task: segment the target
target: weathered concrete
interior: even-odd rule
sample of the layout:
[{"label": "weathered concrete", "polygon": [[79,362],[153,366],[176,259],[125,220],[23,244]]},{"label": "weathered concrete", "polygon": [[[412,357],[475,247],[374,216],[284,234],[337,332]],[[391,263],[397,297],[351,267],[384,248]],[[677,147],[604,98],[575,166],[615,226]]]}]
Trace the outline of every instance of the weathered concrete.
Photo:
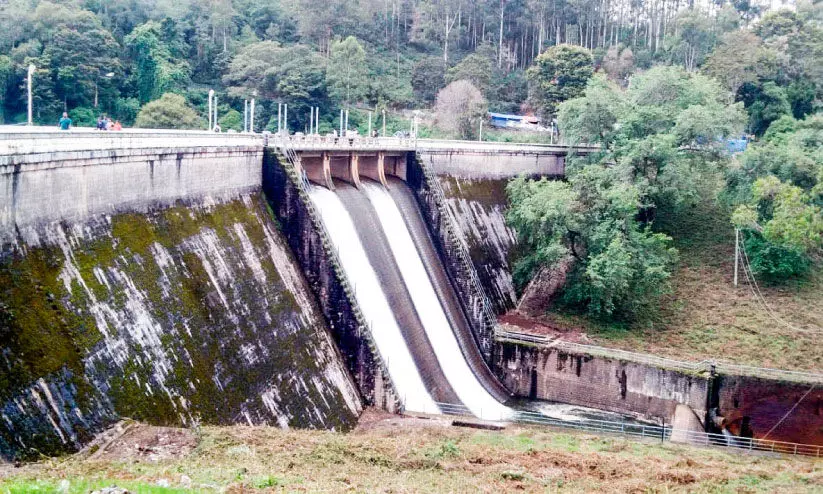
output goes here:
[{"label": "weathered concrete", "polygon": [[22,227],[0,257],[0,426],[0,456],[8,459],[76,450],[111,423],[125,416],[160,425],[221,424],[266,424],[283,426],[346,429],[352,427],[362,407],[357,391],[299,269],[258,193],[241,194],[225,202],[209,196],[168,208],[151,209],[147,212],[97,215],[79,222],[60,221]]},{"label": "weathered concrete", "polygon": [[34,137],[0,134],[0,242],[10,241],[10,232],[28,225],[60,220],[79,221],[100,214],[111,214],[127,211],[145,211],[149,208],[173,205],[176,201],[208,196],[221,200],[258,189],[261,183],[262,140],[243,136],[233,139],[217,139],[209,134],[125,134],[51,133],[45,140],[39,132]]},{"label": "weathered concrete", "polygon": [[622,413],[633,413],[648,419],[671,424],[677,405],[681,404],[689,407],[699,417],[705,417],[710,387],[710,378],[617,359],[574,353],[550,347],[543,348],[506,342],[498,342],[495,349],[494,370],[508,389],[518,396],[579,405]]}]

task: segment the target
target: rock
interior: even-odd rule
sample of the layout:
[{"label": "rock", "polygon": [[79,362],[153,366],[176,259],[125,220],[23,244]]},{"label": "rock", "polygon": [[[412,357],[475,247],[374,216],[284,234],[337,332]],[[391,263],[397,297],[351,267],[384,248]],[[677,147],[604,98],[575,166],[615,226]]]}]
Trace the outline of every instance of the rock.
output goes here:
[{"label": "rock", "polygon": [[159,479],[156,483],[157,486],[166,488],[169,487],[170,487],[170,483],[168,479]]},{"label": "rock", "polygon": [[535,317],[544,314],[554,301],[566,282],[566,278],[575,263],[575,257],[567,256],[556,263],[550,268],[541,268],[529,283],[523,293],[517,307],[517,311],[528,316]]},{"label": "rock", "polygon": [[119,487],[115,485],[111,485],[113,486],[106,487],[99,490],[93,491],[92,494],[130,494],[128,490]]},{"label": "rock", "polygon": [[184,474],[184,475],[181,476],[180,481],[180,486],[187,489],[191,488],[192,482],[191,478]]}]

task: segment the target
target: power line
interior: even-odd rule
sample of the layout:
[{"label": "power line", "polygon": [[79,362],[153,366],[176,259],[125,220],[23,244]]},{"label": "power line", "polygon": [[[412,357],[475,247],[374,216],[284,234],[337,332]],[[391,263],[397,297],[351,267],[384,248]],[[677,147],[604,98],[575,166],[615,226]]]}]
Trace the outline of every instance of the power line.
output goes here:
[{"label": "power line", "polygon": [[809,390],[804,394],[780,420],[760,439],[765,439],[784,421],[811,392],[816,386],[814,383]]},{"label": "power line", "polygon": [[743,255],[742,259],[744,272],[747,281],[754,297],[770,317],[777,322],[794,331],[807,334],[823,334],[820,329],[806,329],[795,326],[779,317],[769,306],[755,278],[747,252],[744,243],[740,243],[739,245]]}]

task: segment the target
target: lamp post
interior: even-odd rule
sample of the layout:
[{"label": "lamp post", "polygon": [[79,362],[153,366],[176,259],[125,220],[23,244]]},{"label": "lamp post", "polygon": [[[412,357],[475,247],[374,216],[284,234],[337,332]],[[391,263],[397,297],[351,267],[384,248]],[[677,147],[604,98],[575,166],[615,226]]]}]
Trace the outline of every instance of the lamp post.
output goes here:
[{"label": "lamp post", "polygon": [[28,107],[27,117],[27,122],[30,127],[33,124],[32,95],[32,76],[36,69],[35,64],[31,64],[28,66],[27,79]]},{"label": "lamp post", "polygon": [[[94,104],[94,108],[98,108],[98,90],[99,78],[98,76],[95,80],[95,87]],[[104,75],[105,78],[111,78],[115,76],[114,72],[109,72],[105,74]]]},{"label": "lamp post", "polygon": [[249,123],[249,131],[254,134],[254,122],[255,104],[255,100],[256,99],[252,98],[250,103],[250,107],[249,114],[250,112]]},{"label": "lamp post", "polygon": [[213,89],[210,89],[208,95],[208,129],[209,131],[213,130],[213,109],[212,111],[213,105],[213,100],[215,93]]}]

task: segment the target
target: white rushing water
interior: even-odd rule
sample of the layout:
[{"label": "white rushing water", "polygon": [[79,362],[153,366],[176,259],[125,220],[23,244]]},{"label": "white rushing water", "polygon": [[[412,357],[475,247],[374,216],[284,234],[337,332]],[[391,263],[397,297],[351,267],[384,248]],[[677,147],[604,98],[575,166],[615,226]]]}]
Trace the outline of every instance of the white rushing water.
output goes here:
[{"label": "white rushing water", "polygon": [[483,419],[500,420],[510,418],[512,410],[498,402],[481,384],[469,366],[464,357],[434,288],[400,211],[390,194],[380,185],[364,182],[363,186],[378,215],[379,221],[385,233],[407,289],[433,348],[437,359],[447,379],[462,402],[475,415]]},{"label": "white rushing water", "polygon": [[439,409],[426,389],[374,270],[369,261],[351,218],[343,203],[334,192],[319,186],[311,186],[310,196],[318,211],[336,249],[344,270],[353,287],[357,301],[369,325],[379,352],[386,364],[391,378],[404,404],[406,410],[428,413],[439,413]]}]

